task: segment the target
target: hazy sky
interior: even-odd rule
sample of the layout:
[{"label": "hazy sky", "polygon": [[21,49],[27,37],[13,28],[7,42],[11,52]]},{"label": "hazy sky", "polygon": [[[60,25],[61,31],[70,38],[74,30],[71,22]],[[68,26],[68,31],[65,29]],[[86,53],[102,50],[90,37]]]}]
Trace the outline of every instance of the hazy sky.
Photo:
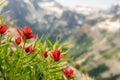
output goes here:
[{"label": "hazy sky", "polygon": [[104,8],[102,9],[110,7],[111,4],[120,2],[120,0],[55,0],[58,2],[66,6],[74,7],[74,6],[78,5],[91,7]]}]

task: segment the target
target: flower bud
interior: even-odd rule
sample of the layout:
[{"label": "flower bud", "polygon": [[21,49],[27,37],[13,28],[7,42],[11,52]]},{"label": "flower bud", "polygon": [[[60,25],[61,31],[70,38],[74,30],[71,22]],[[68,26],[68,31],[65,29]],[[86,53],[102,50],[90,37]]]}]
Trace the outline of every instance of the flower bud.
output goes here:
[{"label": "flower bud", "polygon": [[72,77],[74,73],[74,70],[70,68],[66,68],[63,70],[63,74],[68,78]]},{"label": "flower bud", "polygon": [[16,44],[19,45],[22,41],[21,37],[16,37],[15,40]]},{"label": "flower bud", "polygon": [[59,49],[54,49],[56,50],[52,51],[51,57],[55,60],[53,61],[59,61],[64,55],[63,53],[62,55]]},{"label": "flower bud", "polygon": [[4,25],[0,24],[0,34],[4,34],[7,30],[7,27]]},{"label": "flower bud", "polygon": [[48,56],[48,51],[44,50],[43,49],[42,53],[46,59]]}]

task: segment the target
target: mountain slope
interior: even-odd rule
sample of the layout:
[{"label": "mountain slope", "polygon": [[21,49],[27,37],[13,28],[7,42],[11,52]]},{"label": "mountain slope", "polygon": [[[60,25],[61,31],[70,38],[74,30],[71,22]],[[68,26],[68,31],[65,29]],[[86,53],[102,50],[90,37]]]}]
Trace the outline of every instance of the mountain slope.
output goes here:
[{"label": "mountain slope", "polygon": [[[91,76],[96,76],[97,79],[112,79],[115,75],[119,76],[120,72],[112,69],[117,67],[109,64],[114,63],[115,65],[119,65],[119,58],[120,43],[119,45],[120,37],[120,7],[119,3],[117,4],[112,5],[112,7],[107,10],[94,9],[92,8],[78,6],[74,8],[71,8],[65,7],[53,0],[8,0],[8,2],[6,6],[2,9],[0,13],[6,16],[4,17],[11,22],[12,22],[18,26],[23,27],[24,25],[28,25],[31,26],[34,32],[39,33],[39,35],[45,34],[53,41],[53,43],[57,36],[57,38],[61,38],[63,43],[67,42],[71,43],[70,48],[71,48],[70,55],[73,59],[76,66],[76,63],[79,67],[81,66],[89,72]],[[111,77],[111,74],[113,74],[113,77]],[[99,72],[98,68],[99,69],[101,70]],[[118,78],[117,76],[116,79]]]}]

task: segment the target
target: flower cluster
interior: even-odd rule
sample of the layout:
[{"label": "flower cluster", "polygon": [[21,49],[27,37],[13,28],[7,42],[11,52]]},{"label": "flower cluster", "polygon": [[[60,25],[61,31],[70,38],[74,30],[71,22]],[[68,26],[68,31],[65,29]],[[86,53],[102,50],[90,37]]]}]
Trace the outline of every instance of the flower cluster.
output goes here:
[{"label": "flower cluster", "polygon": [[2,24],[0,24],[0,34],[4,34],[7,30],[7,26],[6,26]]},{"label": "flower cluster", "polygon": [[53,61],[59,61],[64,55],[65,54],[61,54],[59,49],[54,49],[56,50],[52,51],[51,57],[55,60]]},{"label": "flower cluster", "polygon": [[20,38],[19,36],[15,38],[15,41],[18,46],[22,41],[21,36]]},{"label": "flower cluster", "polygon": [[[17,29],[17,31],[21,37],[16,37],[15,42],[17,43],[15,44],[20,44],[22,40],[21,39],[22,36],[22,39],[26,39],[24,40],[34,38],[38,35],[37,34],[33,34],[32,31],[32,30],[29,26],[25,26],[22,31],[19,29]],[[55,59],[53,60],[55,61],[59,61],[64,55],[63,53],[62,55],[59,49],[56,49],[52,51],[51,58]],[[25,51],[28,53],[29,52],[31,52],[31,53],[36,51],[35,47],[34,49],[31,45],[26,48],[25,47]],[[48,51],[44,50],[43,49],[42,53],[45,58],[49,57],[48,56]]]},{"label": "flower cluster", "polygon": [[26,26],[22,29],[24,30],[17,29],[18,33],[20,34],[22,38],[29,39],[34,38],[38,35],[37,34],[33,34],[32,31],[32,29],[28,26]]},{"label": "flower cluster", "polygon": [[72,76],[74,72],[74,70],[70,68],[65,68],[63,71],[64,75],[69,78],[72,77]]},{"label": "flower cluster", "polygon": [[[29,26],[25,26],[21,31],[19,28],[16,29],[19,35],[20,36],[15,37],[14,42],[17,44],[15,45],[16,49],[14,51],[10,45],[10,41],[8,39],[3,47],[4,48],[0,47],[0,51],[2,51],[0,58],[1,63],[0,68],[2,71],[0,77],[1,75],[4,79],[5,80],[18,80],[22,79],[29,80],[40,80],[42,79],[47,80],[51,79],[52,80],[64,80],[64,77],[74,80],[73,79],[74,70],[70,68],[66,68],[66,66],[62,66],[63,63],[61,62],[64,62],[63,58],[65,55],[63,51],[60,47],[59,47],[55,45],[59,43],[57,42],[56,41],[54,46],[51,41],[49,39],[45,39],[43,43],[38,40],[34,40],[36,41],[35,43],[31,45],[30,43],[31,43],[30,39],[35,39],[37,36],[37,34],[33,34],[32,30]],[[3,36],[5,36],[2,34],[5,34],[8,29],[8,27],[4,25],[1,24],[0,27],[0,35]],[[1,61],[1,59],[6,59],[5,61]],[[1,66],[6,67],[2,69]],[[7,54],[8,55],[3,55],[3,53]],[[13,73],[13,79],[11,76]],[[8,64],[10,65],[12,66],[8,66]],[[14,67],[14,68],[12,67],[13,65]],[[1,41],[0,44],[1,46]],[[6,71],[8,72],[3,72]],[[58,77],[53,77],[56,76]],[[9,46],[8,44],[9,42]],[[31,54],[32,53],[34,54]],[[22,76],[23,75],[25,76]]]},{"label": "flower cluster", "polygon": [[34,49],[31,45],[26,48],[25,47],[25,51],[28,53],[29,52],[31,52],[31,53],[36,51],[35,47]]},{"label": "flower cluster", "polygon": [[42,53],[45,58],[49,57],[48,56],[48,51],[44,50],[43,49]]}]

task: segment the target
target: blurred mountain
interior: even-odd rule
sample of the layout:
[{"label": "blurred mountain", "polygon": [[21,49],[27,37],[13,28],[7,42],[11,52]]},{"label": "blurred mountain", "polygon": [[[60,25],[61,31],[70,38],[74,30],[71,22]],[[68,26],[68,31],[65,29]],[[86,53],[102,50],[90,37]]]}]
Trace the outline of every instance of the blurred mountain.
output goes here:
[{"label": "blurred mountain", "polygon": [[110,13],[116,14],[120,14],[120,3],[114,3],[110,9],[110,11],[109,9]]},{"label": "blurred mountain", "polygon": [[95,76],[97,80],[115,80],[119,79],[120,75],[120,24],[120,3],[113,4],[109,9],[105,10],[87,7],[77,6],[73,8],[66,7],[62,5],[61,5],[54,0],[8,0],[7,4],[0,10],[0,13],[4,15],[6,19],[12,23],[16,24],[18,26],[22,27],[26,25],[28,25],[32,27],[33,31],[39,34],[40,35],[45,34],[53,41],[53,43],[56,38],[56,37],[61,38],[63,43],[67,42],[71,43],[70,48],[71,48],[70,55],[73,58],[74,64],[77,68],[81,70],[88,71],[91,76]]}]

